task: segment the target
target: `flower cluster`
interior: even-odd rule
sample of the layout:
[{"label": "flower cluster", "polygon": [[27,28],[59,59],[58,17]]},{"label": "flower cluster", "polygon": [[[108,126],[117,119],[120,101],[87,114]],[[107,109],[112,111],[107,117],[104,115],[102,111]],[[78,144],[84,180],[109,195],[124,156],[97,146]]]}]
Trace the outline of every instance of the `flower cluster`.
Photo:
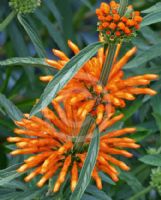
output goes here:
[{"label": "flower cluster", "polygon": [[[28,158],[24,160],[24,164],[18,169],[18,172],[25,172],[32,169],[32,171],[26,176],[25,181],[28,182],[38,175],[42,176],[36,185],[41,188],[46,182],[54,176],[59,175],[54,185],[53,191],[58,192],[68,173],[70,173],[71,189],[73,192],[77,184],[80,170],[84,164],[94,128],[95,128],[95,123],[91,125],[82,139],[80,135],[87,117],[89,114],[94,118],[100,132],[100,146],[94,169],[91,176],[96,183],[98,189],[102,189],[102,181],[98,171],[104,171],[113,181],[117,182],[119,173],[117,168],[124,170],[129,170],[129,167],[123,162],[118,159],[115,155],[123,156],[129,158],[133,155],[124,148],[134,149],[139,148],[134,139],[124,136],[135,132],[136,128],[125,128],[111,131],[110,128],[123,118],[123,114],[118,114],[115,108],[126,107],[126,100],[133,101],[137,95],[142,94],[154,95],[157,93],[147,86],[159,77],[154,74],[146,74],[135,76],[125,78],[123,68],[128,61],[136,52],[136,47],[129,50],[122,58],[118,59],[118,55],[121,47],[120,40],[127,37],[131,37],[138,28],[142,19],[139,12],[134,12],[130,6],[123,17],[119,12],[119,5],[112,0],[110,4],[102,3],[100,8],[96,10],[99,20],[99,24],[98,28],[104,41],[111,40],[117,42],[117,48],[115,53],[109,75],[106,83],[102,84],[100,79],[104,67],[110,67],[105,65],[108,52],[110,56],[110,49],[100,48],[96,56],[92,57],[66,85],[57,95],[51,103],[50,107],[44,108],[41,112],[43,117],[41,118],[34,116],[30,118],[28,114],[25,114],[23,120],[14,122],[20,128],[16,128],[14,132],[19,136],[15,137],[9,137],[7,141],[15,143],[18,148],[10,153],[16,155],[22,154],[26,155],[31,154]],[[53,49],[53,53],[60,59],[56,60],[45,59],[46,63],[58,70],[62,69],[70,59],[66,54],[61,51]],[[72,41],[68,41],[68,45],[74,54],[78,54],[80,50]],[[53,79],[52,75],[39,77],[41,81],[48,82]],[[82,144],[80,148],[75,148],[81,140]],[[13,0],[10,2],[20,2]],[[35,2],[40,2],[38,1],[31,0]]]},{"label": "flower cluster", "polygon": [[106,39],[104,40],[116,41],[134,36],[137,29],[138,30],[140,28],[140,24],[142,21],[142,17],[140,16],[140,12],[136,11],[134,13],[133,8],[134,7],[130,6],[128,7],[126,12],[125,15],[121,16],[119,12],[119,4],[114,1],[112,1],[108,4],[104,2],[102,3],[101,4],[100,8],[96,9],[96,13],[98,17],[99,22],[98,23],[98,31],[100,31],[104,37]]},{"label": "flower cluster", "polygon": [[36,8],[40,6],[41,2],[41,0],[23,0],[25,1],[19,0],[10,0],[9,4],[16,12],[26,14],[26,13],[30,13],[34,12]]},{"label": "flower cluster", "polygon": [[[9,137],[7,141],[16,143],[18,148],[10,153],[13,155],[20,155],[22,154],[27,155],[32,154],[29,158],[25,159],[23,164],[17,171],[21,173],[33,168],[33,171],[24,178],[26,182],[32,180],[35,176],[42,175],[41,179],[38,181],[37,186],[41,187],[52,177],[59,174],[52,191],[57,192],[64,181],[69,171],[71,175],[71,190],[75,190],[79,175],[79,171],[82,167],[84,163],[91,138],[90,131],[88,134],[81,150],[74,149],[74,141],[79,132],[82,123],[75,114],[71,104],[65,104],[64,110],[57,102],[53,101],[52,103],[53,109],[49,108],[42,109],[43,120],[35,116],[29,118],[28,114],[20,121],[15,122],[18,127],[14,131],[19,137]],[[127,134],[133,133],[137,130],[134,128],[125,128],[109,132],[100,138],[100,147],[95,167],[92,173],[92,177],[96,183],[98,188],[102,190],[102,182],[98,172],[103,171],[111,177],[113,181],[118,181],[118,173],[116,166],[124,170],[129,170],[129,167],[123,162],[113,156],[118,155],[130,158],[133,155],[123,148],[130,148],[132,149],[139,148],[139,145],[134,142],[136,141],[125,136]],[[104,131],[123,118],[122,114],[118,115],[114,115],[103,120],[99,127],[100,132]]]},{"label": "flower cluster", "polygon": [[[136,49],[135,47],[130,50],[119,60],[117,59],[121,45],[119,44],[116,52],[112,69],[109,78],[108,82],[104,88],[99,80],[101,72],[105,59],[105,54],[103,50],[104,49],[100,49],[96,57],[94,57],[86,63],[76,75],[59,93],[55,99],[55,101],[60,102],[71,104],[77,111],[78,118],[85,119],[85,118],[89,112],[94,116],[96,116],[96,121],[98,125],[104,117],[109,116],[115,112],[116,107],[126,107],[126,100],[133,101],[136,95],[143,94],[155,95],[157,92],[147,87],[147,85],[153,80],[157,80],[158,76],[154,74],[147,74],[125,78],[122,68],[135,53]],[[53,50],[54,54],[60,58],[60,60],[52,60],[46,59],[46,62],[50,65],[59,70],[63,68],[65,64],[69,61],[69,58],[62,52],[58,50]],[[79,48],[75,44],[70,41],[67,42],[69,46],[76,55],[79,51]],[[50,81],[54,76],[44,76],[39,78],[43,81]]]}]

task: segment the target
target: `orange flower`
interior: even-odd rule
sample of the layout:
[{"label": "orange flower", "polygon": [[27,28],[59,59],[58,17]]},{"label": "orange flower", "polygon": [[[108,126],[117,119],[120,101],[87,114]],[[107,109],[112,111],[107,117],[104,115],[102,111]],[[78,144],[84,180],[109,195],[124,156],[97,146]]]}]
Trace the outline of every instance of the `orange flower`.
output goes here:
[{"label": "orange flower", "polygon": [[[101,2],[100,8],[96,9],[96,13],[99,21],[98,24],[98,30],[104,37],[105,40],[108,40],[117,41],[130,36],[134,36],[134,34],[139,28],[142,21],[142,17],[140,16],[140,12],[136,11],[134,13],[132,5],[127,8],[127,13],[126,11],[125,16],[120,16],[119,13],[119,4],[114,1],[112,1],[108,4],[104,2],[102,4]],[[118,33],[119,30],[119,35]],[[109,23],[110,21],[110,25]],[[105,25],[106,23],[106,27]]]},{"label": "orange flower", "polygon": [[[112,69],[109,78],[107,85],[104,87],[102,86],[100,80],[99,82],[101,72],[105,59],[105,54],[102,48],[99,50],[97,56],[94,57],[85,64],[76,75],[59,93],[55,99],[56,102],[62,102],[65,104],[69,104],[77,109],[78,107],[77,116],[78,118],[84,120],[87,114],[90,113],[94,116],[96,116],[96,121],[98,125],[104,117],[109,116],[114,113],[116,107],[126,107],[126,100],[133,101],[136,95],[143,94],[155,95],[157,92],[147,87],[151,81],[155,80],[159,77],[154,74],[146,74],[137,76],[133,76],[128,78],[124,78],[124,73],[122,69],[123,67],[128,61],[136,52],[136,47],[133,48],[126,53],[119,61],[117,58],[121,47],[120,43],[117,47]],[[57,69],[62,69],[69,59],[63,52],[54,50],[53,52],[61,59],[57,61],[46,59],[47,63]],[[76,55],[79,51],[79,48],[74,44],[70,41],[67,42],[69,46]],[[46,82],[51,80],[54,76],[44,76],[39,79]]]},{"label": "orange flower", "polygon": [[[24,163],[17,171],[21,173],[31,169],[33,170],[25,177],[25,181],[27,182],[31,180],[36,176],[41,175],[41,177],[37,184],[38,187],[42,187],[46,182],[56,174],[59,174],[52,191],[57,192],[64,181],[68,173],[71,172],[71,190],[73,191],[77,184],[79,172],[83,165],[87,154],[87,147],[91,139],[91,135],[89,132],[81,150],[81,151],[73,149],[74,143],[73,144],[74,138],[78,135],[82,122],[83,121],[78,120],[72,105],[65,104],[64,110],[58,103],[52,102],[54,112],[52,109],[46,108],[42,111],[43,120],[35,116],[29,118],[28,114],[20,121],[15,122],[19,128],[16,128],[14,132],[19,136],[15,137],[9,137],[7,141],[16,143],[18,148],[10,153],[13,155],[18,155],[23,154],[29,156],[24,161]],[[92,176],[95,181],[98,188],[102,190],[102,182],[98,172],[103,171],[111,177],[113,181],[118,181],[118,172],[115,165],[124,170],[129,170],[129,167],[123,162],[114,157],[114,155],[121,155],[129,158],[133,155],[123,148],[137,148],[140,146],[135,143],[135,140],[123,136],[126,134],[135,132],[135,128],[125,128],[115,131],[110,132],[100,137],[100,148],[96,164],[92,174]],[[100,131],[106,133],[106,129],[110,127],[122,118],[122,114],[116,116],[112,116],[103,120],[99,127]]]}]

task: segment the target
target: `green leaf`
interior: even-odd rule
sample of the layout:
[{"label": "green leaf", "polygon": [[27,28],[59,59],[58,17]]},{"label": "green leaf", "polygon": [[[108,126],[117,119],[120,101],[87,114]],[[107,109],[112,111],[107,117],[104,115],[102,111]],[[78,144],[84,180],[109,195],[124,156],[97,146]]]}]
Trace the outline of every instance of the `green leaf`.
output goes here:
[{"label": "green leaf", "polygon": [[99,145],[100,137],[98,127],[96,127],[93,137],[89,146],[88,153],[87,151],[87,156],[82,169],[80,173],[78,182],[76,187],[70,198],[70,200],[80,200],[90,181],[92,172],[95,166],[96,161],[99,149]]},{"label": "green leaf", "polygon": [[4,186],[5,184],[9,183],[13,180],[22,175],[22,173],[19,173],[14,170],[15,171],[6,172],[8,173],[3,174],[3,177],[0,173],[0,186]]},{"label": "green leaf", "polygon": [[144,163],[149,165],[156,166],[161,166],[161,155],[157,154],[153,155],[146,155],[140,158],[139,160]]},{"label": "green leaf", "polygon": [[136,133],[131,135],[130,134],[130,138],[132,138],[136,140],[136,142],[140,142],[144,139],[147,138],[151,133],[152,135],[152,131],[150,129],[142,127],[139,127],[135,126],[136,129],[137,127]]},{"label": "green leaf", "polygon": [[81,199],[82,200],[99,200],[93,196],[86,194],[85,193]]},{"label": "green leaf", "polygon": [[140,181],[131,173],[123,172],[121,171],[120,175],[120,179],[125,181],[131,188],[134,192],[137,192],[142,190],[143,188],[143,187]]},{"label": "green leaf", "polygon": [[153,115],[156,121],[158,127],[161,133],[161,103],[160,105],[161,94],[159,94],[155,96],[151,99],[151,103],[153,111]]},{"label": "green leaf", "polygon": [[4,116],[6,114],[0,106],[0,114],[1,112]]},{"label": "green leaf", "polygon": [[153,113],[153,115],[155,119],[157,124],[160,131],[161,133],[161,113]]},{"label": "green leaf", "polygon": [[28,200],[39,199],[42,195],[47,189],[46,187],[41,188],[43,189],[38,189],[40,188],[33,190],[28,190],[20,193],[16,196],[15,200],[23,200],[21,199],[26,200]]},{"label": "green leaf", "polygon": [[43,47],[43,45],[36,31],[29,23],[27,19],[23,16],[19,14],[18,15],[17,17],[20,23],[23,27],[27,33],[31,40],[37,52],[40,57],[46,57],[46,53]]},{"label": "green leaf", "polygon": [[21,119],[23,116],[22,112],[9,100],[2,94],[0,92],[0,105],[3,109],[4,107],[4,109],[8,116],[9,117],[13,120],[15,121],[17,120],[21,120]]},{"label": "green leaf", "polygon": [[16,164],[12,165],[5,169],[1,170],[0,171],[0,176],[2,176],[7,173],[15,170],[19,167],[21,163]]},{"label": "green leaf", "polygon": [[38,10],[35,12],[36,16],[43,25],[47,28],[48,32],[49,33],[51,37],[60,49],[61,49],[66,52],[68,52],[67,47],[65,43],[65,41],[60,31],[56,29],[53,23],[53,22],[50,21],[47,17],[41,10]]},{"label": "green leaf", "polygon": [[60,90],[66,85],[68,81],[72,79],[72,78],[85,63],[92,57],[103,44],[99,42],[97,42],[90,45],[83,49],[80,53],[75,56],[65,65],[63,69],[58,72],[53,79],[46,87],[43,93],[40,98],[39,102],[34,106],[31,112],[31,116],[35,114],[41,110],[49,104],[59,91]]},{"label": "green leaf", "polygon": [[87,0],[81,0],[83,4],[85,4],[91,11],[93,7],[92,7],[91,3]]},{"label": "green leaf", "polygon": [[142,53],[137,55],[134,59],[127,64],[125,65],[124,69],[129,69],[139,67],[145,63],[159,56],[161,56],[161,42],[157,42],[159,43],[156,45],[154,45],[147,50]]},{"label": "green leaf", "polygon": [[90,185],[87,189],[86,193],[88,193],[92,195],[98,199],[101,200],[112,200],[111,197],[109,197],[106,193],[102,191],[97,189],[98,188],[92,185]]},{"label": "green leaf", "polygon": [[45,0],[44,2],[53,15],[56,19],[61,29],[63,25],[62,24],[62,20],[63,20],[61,15],[54,1],[49,0]]},{"label": "green leaf", "polygon": [[151,100],[151,103],[154,113],[161,113],[161,103],[160,105],[161,94],[159,94],[155,95]]},{"label": "green leaf", "polygon": [[104,173],[103,172],[99,172],[99,174],[102,180],[103,181],[107,183],[112,185],[116,185],[116,183]]},{"label": "green leaf", "polygon": [[21,65],[28,66],[39,67],[43,67],[54,68],[52,67],[46,63],[44,59],[43,58],[39,58],[25,57],[13,57],[15,58],[11,58],[3,61],[0,61],[0,66],[6,66]]},{"label": "green leaf", "polygon": [[[9,32],[10,39],[11,37],[12,45],[15,51],[17,56],[22,57],[30,56],[30,54],[24,38],[23,35],[23,34],[19,29],[15,22],[13,22],[13,24],[12,22],[8,28]],[[23,67],[28,78],[30,82],[31,86],[33,86],[35,81],[34,69],[30,68],[25,68],[23,65]]]},{"label": "green leaf", "polygon": [[0,199],[3,200],[29,200],[40,199],[40,197],[44,194],[45,190],[48,190],[46,189],[48,188],[44,187],[41,189],[32,189],[24,191],[8,190],[8,192],[4,193],[0,191]]},{"label": "green leaf", "polygon": [[159,9],[160,10],[156,10],[156,11],[149,14],[145,16],[142,23],[141,22],[141,27],[143,27],[156,23],[161,22],[161,10]]},{"label": "green leaf", "polygon": [[138,99],[136,100],[124,109],[122,111],[124,115],[124,118],[121,120],[125,121],[130,118],[133,114],[135,114],[142,105],[142,100],[140,99]]},{"label": "green leaf", "polygon": [[157,3],[151,7],[147,9],[142,11],[142,13],[148,13],[155,12],[160,10],[161,12],[161,3],[159,3],[161,2]]}]

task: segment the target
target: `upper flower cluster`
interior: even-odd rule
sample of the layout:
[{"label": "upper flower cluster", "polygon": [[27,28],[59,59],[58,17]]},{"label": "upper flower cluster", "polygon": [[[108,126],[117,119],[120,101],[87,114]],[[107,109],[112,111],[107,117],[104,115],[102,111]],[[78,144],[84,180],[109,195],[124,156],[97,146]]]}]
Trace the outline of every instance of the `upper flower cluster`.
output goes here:
[{"label": "upper flower cluster", "polygon": [[[54,101],[61,102],[70,104],[77,109],[77,117],[84,120],[89,112],[96,117],[96,123],[99,124],[103,119],[105,117],[109,116],[114,113],[117,106],[122,108],[126,106],[126,102],[127,100],[131,101],[135,100],[135,96],[141,94],[147,94],[153,96],[157,92],[147,87],[151,81],[155,80],[159,77],[155,74],[145,74],[137,76],[133,76],[126,78],[124,76],[123,68],[130,58],[134,55],[136,51],[136,47],[133,48],[126,53],[122,58],[118,59],[118,56],[121,46],[122,45],[118,44],[116,53],[114,59],[113,65],[111,70],[108,82],[105,86],[106,87],[102,86],[100,79],[100,75],[105,61],[105,57],[108,53],[108,48],[106,54],[103,49],[99,49],[98,54],[87,62],[68,84],[60,91]],[[62,52],[58,50],[53,50],[55,56],[59,57],[60,60],[52,60],[46,59],[46,62],[50,65],[59,70],[63,68],[65,64],[69,61],[69,58]],[[79,52],[79,48],[75,44],[68,40],[68,44],[72,51],[76,54]],[[50,81],[54,76],[43,76],[39,78],[45,82]]]},{"label": "upper flower cluster", "polygon": [[104,2],[102,3],[101,4],[100,8],[96,9],[96,13],[98,17],[99,22],[98,23],[98,31],[100,31],[104,37],[105,40],[112,41],[117,41],[121,39],[128,38],[134,36],[136,29],[137,31],[140,27],[140,23],[142,22],[142,17],[140,16],[140,12],[136,11],[133,11],[133,7],[131,6],[128,7],[126,12],[124,16],[121,16],[119,13],[119,4],[114,1],[112,1],[108,4]]}]

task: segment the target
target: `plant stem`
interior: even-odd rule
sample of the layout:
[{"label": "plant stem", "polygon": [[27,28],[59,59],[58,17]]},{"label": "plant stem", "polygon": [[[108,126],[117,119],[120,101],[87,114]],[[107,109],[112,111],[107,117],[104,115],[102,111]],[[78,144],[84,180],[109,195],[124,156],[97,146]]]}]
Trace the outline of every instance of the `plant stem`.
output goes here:
[{"label": "plant stem", "polygon": [[119,11],[118,11],[121,16],[123,16],[125,14],[128,4],[128,0],[120,0],[120,4]]},{"label": "plant stem", "polygon": [[108,52],[107,56],[105,60],[105,62],[102,69],[100,79],[100,83],[104,86],[107,84],[110,72],[112,67],[115,54],[117,46],[118,45],[114,44],[110,43],[108,46]]},{"label": "plant stem", "polygon": [[[107,84],[111,69],[113,64],[114,58],[116,52],[117,46],[117,44],[109,43],[108,46],[108,53],[103,66],[101,74],[100,79],[101,84],[104,86]],[[78,136],[76,139],[74,147],[74,151],[75,149],[79,151],[81,149],[87,134],[89,130],[94,122],[93,118],[92,118],[88,115],[85,120]],[[120,4],[119,13],[122,17],[126,11],[128,3],[128,0],[120,0]]]},{"label": "plant stem", "polygon": [[139,196],[140,197],[146,194],[147,193],[152,189],[153,189],[153,186],[149,185],[151,186],[149,186],[135,195],[127,200],[139,200]]},{"label": "plant stem", "polygon": [[[108,46],[108,53],[106,57],[105,62],[103,66],[100,78],[100,82],[104,87],[107,84],[110,73],[113,63],[114,57],[116,52],[117,46],[117,44],[109,43]],[[123,16],[125,14],[128,4],[128,0],[120,0],[120,4],[119,11],[118,11],[121,16]]]},{"label": "plant stem", "polygon": [[15,11],[12,11],[4,20],[1,24],[0,22],[0,31],[3,31],[13,19],[15,17],[16,13]]},{"label": "plant stem", "polygon": [[94,122],[94,119],[89,115],[88,115],[83,123],[83,124],[81,128],[80,132],[76,139],[74,147],[74,150],[80,151],[85,141],[85,139],[87,134]]}]

